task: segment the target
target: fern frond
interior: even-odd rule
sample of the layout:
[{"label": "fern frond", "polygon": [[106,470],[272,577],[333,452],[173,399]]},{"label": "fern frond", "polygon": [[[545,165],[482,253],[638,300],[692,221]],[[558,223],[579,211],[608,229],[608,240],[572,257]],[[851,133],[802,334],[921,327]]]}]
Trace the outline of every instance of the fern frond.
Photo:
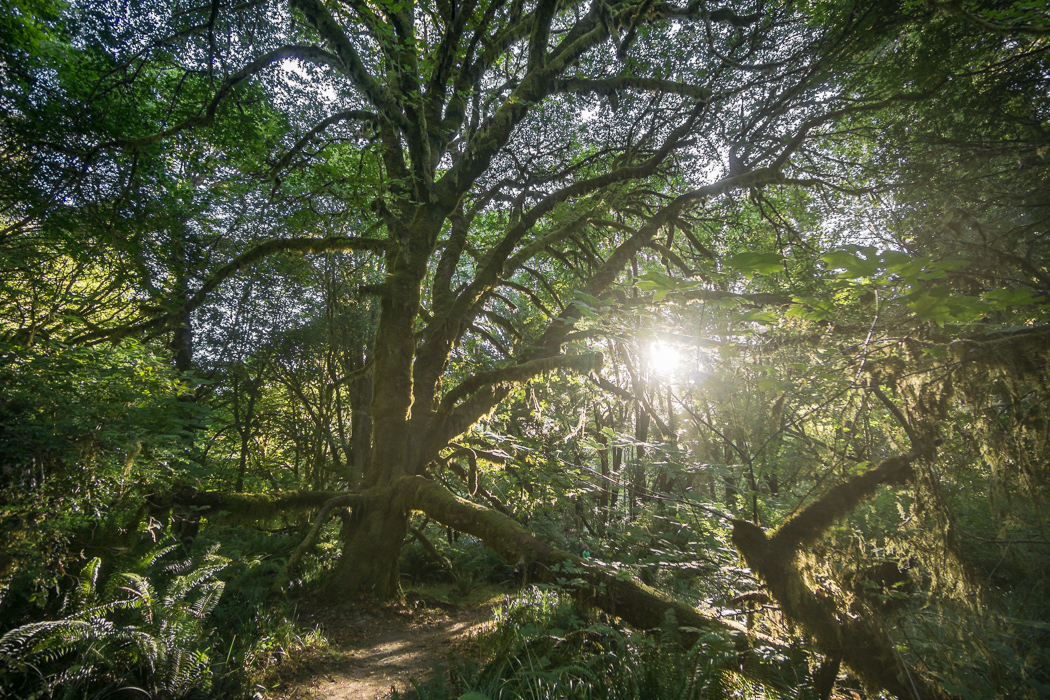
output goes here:
[{"label": "fern frond", "polygon": [[51,634],[57,630],[78,629],[85,629],[90,626],[85,622],[76,620],[63,619],[54,621],[47,621],[28,624],[11,630],[0,637],[0,657],[12,657],[23,652],[32,646],[39,636]]},{"label": "fern frond", "polygon": [[164,563],[179,546],[169,539],[140,559],[138,568],[101,579],[102,562],[96,558],[84,565],[82,577],[66,596],[62,618],[28,624],[6,632],[0,638],[0,695],[15,687],[21,697],[49,697],[76,698],[107,695],[127,687],[125,680],[135,678],[144,680],[144,689],[155,697],[182,697],[210,684],[212,661],[205,645],[210,631],[203,620],[220,601],[225,584],[216,577],[230,562],[212,550],[199,561],[187,560]]},{"label": "fern frond", "polygon": [[173,599],[179,600],[183,599],[193,590],[203,584],[213,581],[219,572],[226,568],[227,562],[219,564],[207,565],[194,570],[190,575],[177,577],[172,583],[168,592]]},{"label": "fern frond", "polygon": [[147,570],[153,567],[163,558],[178,548],[179,544],[173,541],[173,537],[160,542],[157,548],[149,552],[140,560],[135,568],[142,570]]},{"label": "fern frond", "polygon": [[190,569],[193,565],[194,561],[190,558],[174,562],[164,567],[162,571],[167,574],[177,574]]}]

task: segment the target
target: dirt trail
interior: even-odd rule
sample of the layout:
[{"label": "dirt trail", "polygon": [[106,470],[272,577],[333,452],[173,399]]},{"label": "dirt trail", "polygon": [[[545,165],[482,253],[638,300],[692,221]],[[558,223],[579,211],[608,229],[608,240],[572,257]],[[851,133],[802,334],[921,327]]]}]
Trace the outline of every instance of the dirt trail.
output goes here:
[{"label": "dirt trail", "polygon": [[446,668],[449,660],[459,658],[467,646],[467,642],[489,625],[492,618],[492,605],[477,607],[452,606],[418,598],[404,604],[366,607],[345,606],[324,608],[308,602],[300,605],[298,617],[301,625],[320,625],[330,645],[322,652],[304,656],[279,675],[276,689],[266,694],[267,700],[373,700],[391,697],[395,689],[403,697],[412,690],[411,679],[423,681],[430,677],[436,668]]}]

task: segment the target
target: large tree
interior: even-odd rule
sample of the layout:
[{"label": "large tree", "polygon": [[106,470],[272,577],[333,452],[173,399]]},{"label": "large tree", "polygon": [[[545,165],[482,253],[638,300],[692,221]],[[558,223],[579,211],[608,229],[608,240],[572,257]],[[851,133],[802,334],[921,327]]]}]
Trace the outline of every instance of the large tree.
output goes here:
[{"label": "large tree", "polygon": [[[933,258],[907,269],[901,259],[841,251],[823,259],[833,246],[874,240],[846,217],[875,217],[867,199],[892,191],[887,225],[905,226],[922,218],[921,168],[896,166],[904,155],[924,154],[926,164],[1000,133],[989,123],[934,124],[938,100],[970,106],[1001,92],[1016,103],[996,104],[1033,134],[1045,123],[1045,109],[1015,102],[1036,88],[999,81],[1002,71],[1019,64],[1028,77],[1039,72],[1044,30],[1024,17],[989,27],[980,8],[906,8],[891,2],[679,3],[650,0],[575,2],[254,1],[232,4],[216,1],[188,7],[152,3],[74,10],[89,35],[110,42],[113,56],[92,48],[77,103],[99,108],[99,125],[78,130],[59,123],[44,144],[32,139],[32,99],[8,120],[8,142],[27,145],[29,156],[2,166],[19,177],[7,231],[63,230],[63,254],[82,261],[105,250],[131,291],[108,288],[88,297],[141,302],[138,316],[118,304],[103,318],[73,308],[65,339],[85,343],[135,334],[171,333],[180,370],[193,364],[193,321],[206,308],[228,308],[237,273],[281,253],[349,253],[373,261],[354,292],[379,306],[365,366],[348,367],[330,386],[367,371],[371,384],[369,457],[342,494],[299,494],[288,503],[353,508],[330,591],[391,597],[399,586],[398,557],[413,510],[479,537],[515,563],[581,566],[599,604],[639,624],[656,625],[670,605],[687,624],[737,629],[539,542],[504,513],[458,497],[433,477],[486,448],[469,433],[520,385],[546,372],[599,373],[605,360],[595,337],[624,331],[591,321],[640,307],[635,280],[662,299],[788,309],[791,316],[829,327],[827,266],[860,272],[849,278],[913,284],[897,305],[896,330],[917,320],[942,325],[979,307],[949,303]],[[834,669],[842,658],[864,679],[900,695],[941,693],[921,672],[900,681],[895,651],[884,631],[849,617],[809,587],[793,561],[879,486],[910,482],[915,462],[933,456],[936,431],[918,428],[877,387],[890,378],[869,369],[872,397],[905,427],[911,446],[835,488],[771,535],[740,519],[734,542],[789,617],[815,636]],[[865,343],[847,352],[858,380],[866,366],[873,325],[838,323],[837,337]],[[234,497],[208,493],[185,502],[236,510]],[[251,419],[240,415],[242,484]],[[974,53],[948,51],[939,65],[925,59],[963,39]],[[641,416],[655,413],[637,390],[609,389],[635,398]],[[899,256],[916,237],[881,238]],[[767,290],[742,278],[780,271]],[[729,341],[757,321],[753,315],[724,331]],[[995,249],[1004,264],[1017,257],[1013,242]],[[969,182],[976,167],[959,159],[959,180]],[[979,306],[980,314],[1004,310],[1005,303]],[[868,289],[854,284],[851,298],[863,300]],[[931,122],[922,134],[913,126],[916,116]],[[136,118],[112,121],[117,106]],[[984,280],[1004,277],[989,265]]]}]

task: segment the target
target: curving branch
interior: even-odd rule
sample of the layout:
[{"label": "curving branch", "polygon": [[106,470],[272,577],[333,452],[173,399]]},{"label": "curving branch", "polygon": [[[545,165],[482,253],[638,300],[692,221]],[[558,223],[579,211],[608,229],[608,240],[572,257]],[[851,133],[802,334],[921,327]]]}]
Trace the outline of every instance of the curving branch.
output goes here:
[{"label": "curving branch", "polygon": [[315,139],[329,127],[342,121],[355,120],[375,124],[377,120],[376,115],[368,111],[355,109],[336,113],[326,118],[313,127],[308,133],[301,137],[285,155],[270,169],[268,176],[272,179],[292,161],[309,143]]},{"label": "curving branch", "polygon": [[[617,183],[641,179],[653,174],[681,142],[705,108],[707,104],[702,102],[696,105],[683,123],[671,132],[657,151],[643,163],[620,168],[606,174],[572,183],[549,194],[523,215],[519,220],[490,251],[474,278],[451,307],[443,320],[447,328],[451,328],[457,321],[462,320],[485,294],[496,286],[508,270],[508,262],[516,266],[524,263],[533,254],[530,246],[510,259],[515,248],[542,217],[553,211],[556,206],[571,199],[594,193]],[[680,208],[667,216],[677,216]],[[736,185],[729,184],[729,190]],[[667,220],[660,220],[662,226]]]},{"label": "curving branch", "polygon": [[200,492],[193,489],[186,489],[158,496],[152,496],[147,499],[154,508],[161,509],[175,507],[186,509],[192,508],[197,513],[214,517],[222,516],[237,521],[250,521],[271,519],[281,514],[309,510],[320,506],[332,499],[346,495],[339,492],[315,491],[288,491],[275,494],[235,493],[228,493],[209,491]]},{"label": "curving branch", "polygon": [[552,81],[576,59],[608,38],[608,32],[598,20],[600,2],[596,3],[589,14],[581,19],[541,66],[533,66],[505,101],[472,137],[463,156],[437,183],[436,193],[444,202],[457,202],[489,166],[497,154],[508,142],[514,129],[529,113],[531,106],[549,94]]},{"label": "curving branch", "polygon": [[603,353],[587,353],[578,355],[562,355],[538,359],[492,371],[474,374],[446,394],[440,405],[439,412],[449,413],[458,402],[484,388],[495,386],[505,386],[519,384],[541,374],[559,369],[573,369],[580,372],[594,372],[600,370],[604,361]]},{"label": "curving branch", "polygon": [[1024,35],[1036,37],[1043,37],[1050,36],[1050,25],[1019,21],[1006,23],[991,21],[968,9],[961,0],[948,0],[939,2],[934,0],[929,2],[929,6],[945,14],[961,18],[981,28],[996,34],[1007,36]]},{"label": "curving branch", "polygon": [[342,70],[354,83],[387,120],[403,129],[408,126],[408,122],[390,91],[376,80],[365,65],[349,40],[329,11],[317,0],[291,0],[290,6],[302,12],[308,21],[339,58]]},{"label": "curving branch", "polygon": [[510,394],[512,388],[542,373],[559,369],[572,369],[579,372],[592,372],[600,368],[604,358],[600,352],[567,356],[553,354],[499,370],[478,374],[458,386],[446,395],[433,417],[422,445],[423,449],[417,458],[424,463],[431,461],[439,451],[468,430],[484,416],[489,413]]},{"label": "curving branch", "polygon": [[212,273],[192,296],[176,308],[168,310],[158,307],[150,307],[143,310],[148,313],[153,312],[151,320],[114,329],[102,329],[94,330],[71,339],[70,343],[89,343],[103,338],[116,339],[166,328],[172,322],[184,318],[203,304],[209,295],[223,282],[232,277],[242,269],[254,264],[271,255],[282,252],[305,254],[333,252],[365,251],[379,253],[385,252],[388,246],[386,240],[352,237],[331,237],[327,238],[311,238],[267,239],[258,243]]},{"label": "curving branch", "polygon": [[533,13],[532,32],[529,40],[528,57],[528,71],[540,70],[546,63],[547,57],[547,47],[551,30],[551,24],[560,0],[539,0]]},{"label": "curving branch", "polygon": [[594,93],[605,95],[618,91],[631,91],[654,92],[677,95],[694,99],[705,103],[711,98],[711,91],[708,87],[669,80],[631,76],[616,76],[611,78],[599,79],[569,78],[558,79],[553,82],[552,93]]},{"label": "curving branch", "polygon": [[390,244],[385,240],[353,237],[330,237],[321,239],[315,238],[267,239],[256,244],[211,274],[189,300],[179,308],[178,315],[183,316],[203,304],[207,296],[221,284],[245,267],[252,265],[276,253],[287,252],[302,254],[361,251],[384,253]]},{"label": "curving branch", "polygon": [[321,507],[311,527],[303,541],[293,550],[285,564],[280,570],[272,585],[271,592],[275,593],[284,589],[287,585],[291,574],[295,569],[304,555],[315,543],[323,526],[334,509],[360,505],[366,498],[364,494],[354,493],[349,493],[330,498]]},{"label": "curving branch", "polygon": [[[831,111],[823,115],[811,119],[804,122],[795,134],[773,161],[771,168],[779,170],[804,142],[810,131],[819,126],[846,116],[877,111],[899,103],[918,102],[928,99],[939,91],[944,83],[940,83],[929,90],[897,94],[880,101],[857,104]],[[825,184],[818,181],[814,181],[806,184]]]},{"label": "curving branch", "polygon": [[783,646],[772,640],[750,633],[742,626],[668,597],[630,578],[626,579],[593,560],[581,558],[542,542],[507,515],[458,497],[436,482],[419,476],[405,477],[396,484],[403,509],[422,511],[433,520],[458,531],[478,537],[509,563],[522,567],[541,581],[556,581],[560,572],[574,580],[568,584],[586,601],[640,629],[653,629],[665,624],[669,613],[674,615],[686,644],[691,644],[704,632],[725,635],[731,638],[741,654],[751,657],[748,662],[760,662],[752,650],[752,638],[774,647]]},{"label": "curving branch", "polygon": [[734,520],[732,538],[734,544],[752,570],[761,578],[787,618],[798,624],[816,639],[817,645],[834,667],[841,660],[866,684],[886,690],[902,699],[917,697],[947,700],[948,696],[935,681],[906,663],[883,628],[876,626],[866,619],[844,613],[832,596],[815,590],[807,583],[799,565],[798,558],[804,548],[818,543],[835,523],[876,492],[879,487],[904,484],[914,478],[912,463],[930,453],[926,450],[914,450],[906,454],[890,458],[834,487],[810,505],[793,515],[771,535],[749,521]]},{"label": "curving branch", "polygon": [[890,458],[830,489],[817,500],[795,513],[784,522],[770,538],[772,545],[779,551],[793,554],[798,552],[804,547],[815,544],[823,538],[834,524],[850,513],[856,506],[873,495],[879,487],[884,485],[893,486],[904,484],[915,476],[911,465],[927,453],[919,450],[914,450],[906,454]]}]

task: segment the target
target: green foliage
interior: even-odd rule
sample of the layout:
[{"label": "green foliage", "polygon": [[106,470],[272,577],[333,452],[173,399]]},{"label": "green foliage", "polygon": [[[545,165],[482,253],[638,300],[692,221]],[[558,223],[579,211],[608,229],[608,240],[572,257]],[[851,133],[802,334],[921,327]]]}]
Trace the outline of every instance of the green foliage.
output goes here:
[{"label": "green foliage", "polygon": [[717,635],[703,636],[690,648],[681,645],[682,633],[671,615],[655,634],[633,633],[604,618],[589,619],[568,596],[551,589],[531,587],[518,596],[508,598],[495,611],[495,628],[480,644],[488,661],[482,666],[463,664],[453,667],[448,678],[439,678],[416,688],[421,700],[442,700],[454,698],[594,700],[614,698],[668,700],[733,697],[752,698],[782,697],[773,684],[767,688],[741,678],[736,653],[726,639]]},{"label": "green foliage", "polygon": [[[401,2],[258,4],[178,6],[164,3],[13,0],[0,20],[0,384],[0,578],[5,613],[47,608],[50,590],[69,583],[66,567],[165,527],[143,497],[179,485],[269,492],[392,484],[402,472],[438,479],[465,497],[502,508],[543,538],[788,641],[794,633],[775,606],[740,604],[758,585],[728,546],[726,521],[738,517],[770,530],[887,456],[936,441],[940,451],[892,494],[884,488],[799,559],[809,584],[845,615],[866,615],[893,636],[900,657],[962,695],[1044,693],[1047,610],[1048,395],[1047,78],[1045,8],[1037,2],[790,2],[725,4],[599,3],[588,14],[572,3],[480,3],[469,13]],[[497,643],[502,660],[473,693],[670,695],[739,694],[718,639],[682,657],[672,620],[658,639],[591,627],[554,600],[532,599],[541,619],[509,604]],[[217,615],[230,632],[226,677],[272,663],[295,641],[286,610],[264,604],[268,576],[293,543],[204,524],[240,559]],[[403,572],[415,580],[444,580],[458,597],[509,573],[469,537],[448,543],[433,525],[424,530],[440,556],[418,544],[404,550]],[[482,372],[600,350],[608,360],[599,372],[473,387],[455,409],[440,402]],[[317,258],[229,264],[261,239],[351,236],[364,248]],[[96,344],[105,338],[177,335],[186,340],[177,363],[209,372],[215,383],[192,397],[214,409],[210,425],[164,358],[132,343]],[[909,563],[909,593],[862,578],[864,559]],[[646,357],[656,338],[679,346],[689,367],[665,373]],[[28,641],[63,634],[98,649],[69,609]],[[332,530],[302,574],[307,584],[323,575],[339,546]],[[101,597],[104,615],[129,612],[130,598]],[[470,452],[478,462],[463,479],[452,463]],[[975,640],[984,639],[980,661],[958,661]],[[296,47],[273,65],[265,56],[277,46]]]},{"label": "green foliage", "polygon": [[[979,295],[960,293],[958,281],[965,274],[974,274],[975,262],[964,259],[938,259],[931,255],[919,256],[897,251],[881,251],[872,247],[850,246],[844,249],[830,251],[822,256],[832,272],[842,269],[835,275],[838,301],[850,301],[860,297],[870,300],[877,298],[893,313],[893,306],[906,307],[922,322],[931,322],[941,327],[948,323],[965,325],[969,328],[990,325],[1007,315],[1011,324],[1044,321],[1047,313],[1042,295],[1022,285],[983,290]],[[800,306],[789,310],[787,314],[819,319],[831,318],[828,307],[813,308],[808,300],[799,300]],[[872,297],[877,292],[881,297]]]},{"label": "green foliage", "polygon": [[165,539],[126,570],[102,576],[103,560],[90,559],[81,571],[78,584],[67,592],[60,618],[32,623],[6,631],[0,639],[0,690],[13,697],[100,698],[124,688],[137,688],[149,695],[180,698],[207,691],[213,681],[212,666],[217,659],[209,617],[219,600],[225,585],[217,577],[230,561],[211,552],[193,559],[178,559],[179,544]]},{"label": "green foliage", "polygon": [[116,529],[132,519],[148,490],[161,489],[187,477],[192,456],[192,428],[206,417],[200,408],[186,399],[190,391],[166,363],[145,347],[129,340],[120,344],[70,348],[53,342],[28,346],[0,345],[0,447],[0,554],[4,563],[0,576],[0,588],[6,597],[12,584],[22,596],[36,597],[59,580],[70,555],[66,547],[77,538],[81,547],[90,544],[112,547],[116,542]]},{"label": "green foliage", "polygon": [[483,584],[507,585],[515,580],[515,570],[477,538],[456,534],[450,537],[446,528],[431,526],[422,531],[444,561],[439,561],[416,540],[402,548],[400,560],[401,575],[406,584],[433,583],[450,583],[449,597],[452,602],[467,599],[472,591]]}]

